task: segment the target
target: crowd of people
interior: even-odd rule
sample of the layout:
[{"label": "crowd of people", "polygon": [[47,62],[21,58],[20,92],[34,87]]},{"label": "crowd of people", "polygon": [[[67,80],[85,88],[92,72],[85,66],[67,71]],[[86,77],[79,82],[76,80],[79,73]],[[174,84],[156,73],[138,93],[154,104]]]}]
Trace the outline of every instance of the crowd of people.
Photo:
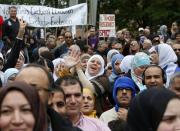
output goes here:
[{"label": "crowd of people", "polygon": [[4,20],[0,15],[0,107],[0,131],[7,131],[15,130],[30,131],[111,131],[180,131],[180,34],[180,26],[178,22],[173,22],[171,27],[163,25],[155,32],[151,32],[151,28],[147,26],[139,28],[136,33],[130,31],[126,28],[117,31],[116,37],[102,38],[98,38],[98,32],[94,26],[91,26],[87,32],[83,32],[85,37],[74,37],[71,31],[67,30],[61,30],[59,34],[54,35],[52,32],[48,32],[44,35],[41,29],[34,28],[34,31],[27,31],[27,27],[28,23],[22,19],[17,19],[17,8],[13,6],[9,8],[10,18]]}]

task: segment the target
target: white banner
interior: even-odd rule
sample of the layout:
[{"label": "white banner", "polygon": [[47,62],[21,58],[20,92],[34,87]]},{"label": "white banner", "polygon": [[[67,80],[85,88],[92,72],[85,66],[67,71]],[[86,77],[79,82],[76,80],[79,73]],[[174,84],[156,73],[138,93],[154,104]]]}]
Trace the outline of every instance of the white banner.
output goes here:
[{"label": "white banner", "polygon": [[99,37],[116,37],[115,30],[115,15],[113,14],[100,14],[99,27]]},{"label": "white banner", "polygon": [[[49,7],[43,6],[25,5],[15,5],[17,8],[17,16],[18,18],[22,18],[23,20],[27,21],[28,25],[28,26],[37,27],[56,27],[65,26],[82,25],[86,25],[87,23],[87,4],[85,3],[81,4],[79,4],[68,8],[60,9]],[[0,4],[0,16],[1,14],[4,18],[5,19],[9,18],[9,7],[13,5],[10,5]]]}]

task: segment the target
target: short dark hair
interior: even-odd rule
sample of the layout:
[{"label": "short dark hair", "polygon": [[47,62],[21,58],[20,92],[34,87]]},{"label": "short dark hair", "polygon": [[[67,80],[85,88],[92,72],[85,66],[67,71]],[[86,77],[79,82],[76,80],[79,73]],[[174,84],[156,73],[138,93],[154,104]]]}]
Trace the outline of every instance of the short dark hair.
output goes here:
[{"label": "short dark hair", "polygon": [[81,91],[82,93],[83,89],[83,86],[79,79],[74,76],[69,75],[65,75],[67,76],[64,76],[60,78],[59,78],[55,81],[55,85],[61,86],[61,85],[64,81],[66,86],[67,84],[67,86],[70,85],[74,85],[78,83],[80,85]]},{"label": "short dark hair", "polygon": [[10,5],[9,10],[13,8],[17,10],[17,7],[15,6],[11,6]]},{"label": "short dark hair", "polygon": [[55,92],[61,92],[63,95],[65,103],[66,101],[66,97],[63,89],[61,89],[63,88],[55,84],[54,88],[52,88],[50,92],[52,93]]},{"label": "short dark hair", "polygon": [[142,82],[144,86],[145,84],[145,74],[147,69],[152,68],[159,68],[157,69],[161,70],[161,74],[163,81],[164,85],[166,83],[167,79],[166,73],[160,66],[156,65],[148,65],[150,66],[146,67],[142,75]]}]

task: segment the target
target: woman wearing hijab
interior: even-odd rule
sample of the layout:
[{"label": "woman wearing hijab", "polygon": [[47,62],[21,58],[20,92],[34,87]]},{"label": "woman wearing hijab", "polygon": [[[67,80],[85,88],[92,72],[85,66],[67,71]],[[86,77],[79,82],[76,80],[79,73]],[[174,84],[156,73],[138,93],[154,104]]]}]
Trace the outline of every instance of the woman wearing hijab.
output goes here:
[{"label": "woman wearing hijab", "polygon": [[126,131],[179,131],[180,129],[180,109],[179,111],[180,105],[180,98],[173,92],[165,88],[151,88],[153,89],[146,90],[136,96],[133,100],[130,106],[128,114]]},{"label": "woman wearing hijab", "polygon": [[87,65],[87,67],[85,73],[86,76],[88,80],[91,80],[97,78],[99,76],[103,75],[104,73],[104,63],[105,65],[104,60],[100,55],[94,55],[88,60]]},{"label": "woman wearing hijab", "polygon": [[16,76],[19,71],[18,69],[14,68],[11,68],[7,69],[4,73],[3,81],[3,85],[7,84],[9,82],[15,81],[14,80]]},{"label": "woman wearing hijab", "polygon": [[169,38],[169,36],[167,32],[167,30],[168,30],[166,25],[164,25],[160,26],[160,30],[159,28],[160,33],[160,37],[163,43],[167,43],[166,42]]},{"label": "woman wearing hijab", "polygon": [[95,103],[95,94],[92,92],[93,91],[88,88],[83,88],[83,100],[81,108],[82,113],[87,116],[90,117],[97,118],[96,114]]},{"label": "woman wearing hijab", "polygon": [[96,100],[96,104],[97,116],[100,116],[102,112],[103,112],[111,108],[111,105],[109,101],[108,100],[108,96],[110,92],[110,84],[108,78],[105,76],[104,71],[104,59],[99,55],[94,55],[88,60],[87,65],[87,67],[85,73],[85,75],[83,72],[81,68],[82,67],[76,66],[76,71],[81,82],[82,82],[84,88],[85,87],[86,87],[90,89],[97,95]]},{"label": "woman wearing hijab", "polygon": [[107,63],[110,63],[113,56],[113,55],[118,54],[119,54],[119,51],[115,49],[112,49],[108,51],[107,56]]},{"label": "woman wearing hijab", "polygon": [[113,56],[111,60],[112,69],[112,73],[109,77],[109,80],[111,84],[111,87],[113,87],[115,79],[116,80],[120,75],[121,77],[122,72],[120,68],[121,61],[123,60],[124,56],[121,54],[117,54]]},{"label": "woman wearing hijab", "polygon": [[120,67],[121,71],[127,73],[128,73],[128,72],[131,68],[131,63],[134,56],[135,55],[129,55],[125,56],[121,62]]},{"label": "woman wearing hijab", "polygon": [[123,60],[124,56],[121,54],[116,54],[112,57],[111,61],[112,69],[112,74],[108,77],[111,85],[110,93],[109,94],[109,98],[110,102],[114,104],[114,100],[112,98],[112,93],[115,80],[120,76],[122,76],[123,73],[122,72],[120,68],[121,62]]},{"label": "woman wearing hijab", "polygon": [[[177,64],[175,64],[177,61],[177,57],[175,53],[171,47],[170,45],[164,44],[160,44],[156,46],[151,48],[149,51],[151,54],[153,60],[152,61],[156,60],[156,62],[154,63],[156,63],[166,72],[167,78],[166,86],[170,85],[169,84],[169,80],[171,77],[175,72],[179,72],[180,70]],[[156,57],[153,56],[155,56],[154,53],[156,54]]]},{"label": "woman wearing hijab", "polygon": [[66,65],[64,59],[60,58],[57,58],[53,60],[54,69],[53,76],[55,82],[59,77],[61,77],[70,73],[69,70]]},{"label": "woman wearing hijab", "polygon": [[146,54],[142,52],[137,52],[139,53],[136,53],[132,60],[131,64],[132,66],[131,70],[128,72],[126,76],[130,77],[134,82],[136,85],[136,91],[138,92],[143,90],[146,89],[144,85],[142,83],[142,75],[146,67],[150,65],[150,57]]},{"label": "woman wearing hijab", "polygon": [[1,89],[0,94],[0,111],[1,109],[0,116],[1,123],[0,125],[1,131],[12,130],[19,130],[38,131],[47,131],[47,126],[46,115],[45,110],[38,94],[38,93],[35,88],[23,82],[16,82],[18,81],[7,84],[4,88]]}]

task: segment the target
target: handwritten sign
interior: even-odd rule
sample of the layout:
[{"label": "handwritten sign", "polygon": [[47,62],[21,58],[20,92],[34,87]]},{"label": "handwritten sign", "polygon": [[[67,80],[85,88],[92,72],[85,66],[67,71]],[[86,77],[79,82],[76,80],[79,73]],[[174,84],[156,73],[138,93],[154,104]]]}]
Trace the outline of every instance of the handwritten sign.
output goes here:
[{"label": "handwritten sign", "polygon": [[99,37],[113,37],[117,36],[115,34],[115,15],[113,14],[100,14],[99,29]]}]

